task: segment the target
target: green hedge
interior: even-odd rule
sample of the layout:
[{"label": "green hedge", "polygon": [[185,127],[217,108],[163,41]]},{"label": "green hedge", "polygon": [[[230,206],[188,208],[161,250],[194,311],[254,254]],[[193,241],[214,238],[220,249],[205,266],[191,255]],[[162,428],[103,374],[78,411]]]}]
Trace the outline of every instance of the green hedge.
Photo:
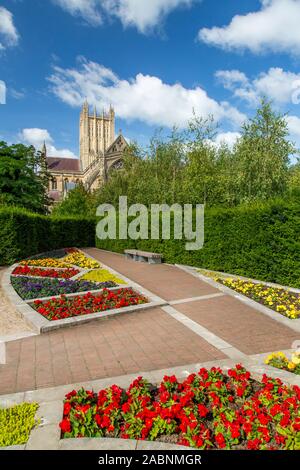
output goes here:
[{"label": "green hedge", "polygon": [[121,252],[128,247],[163,253],[165,262],[183,264],[250,277],[300,288],[300,209],[299,200],[291,199],[238,207],[233,209],[216,208],[205,210],[205,238],[204,249],[197,251],[186,251],[184,240],[158,240],[153,241],[149,240],[128,241],[120,240],[96,240],[96,247],[112,251]]},{"label": "green hedge", "polygon": [[39,253],[59,248],[75,246],[95,246],[95,223],[94,219],[71,218],[56,218],[49,216],[44,216],[31,213],[21,209],[11,208],[0,208],[0,265],[7,265],[26,257]]}]

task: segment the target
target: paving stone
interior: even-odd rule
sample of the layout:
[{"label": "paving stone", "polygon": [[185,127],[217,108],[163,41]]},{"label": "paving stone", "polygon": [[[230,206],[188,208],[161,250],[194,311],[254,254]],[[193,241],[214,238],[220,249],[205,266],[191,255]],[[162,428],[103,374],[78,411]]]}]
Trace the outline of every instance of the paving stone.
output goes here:
[{"label": "paving stone", "polygon": [[36,416],[41,419],[41,425],[43,426],[47,426],[52,424],[56,424],[61,421],[63,413],[63,402],[64,401],[61,400],[57,401],[53,401],[39,404],[39,408]]},{"label": "paving stone", "polygon": [[174,266],[164,264],[158,265],[151,265],[128,260],[123,256],[114,253],[102,251],[95,248],[83,250],[99,261],[110,266],[125,276],[131,279],[165,300],[176,300],[203,295],[218,293],[218,289],[212,287],[206,283],[197,279]]},{"label": "paving stone", "polygon": [[26,445],[26,450],[55,450],[58,448],[60,437],[61,432],[59,427],[56,422],[56,424],[52,424],[44,426],[40,426],[36,428],[32,431],[29,439]]},{"label": "paving stone", "polygon": [[23,445],[17,445],[5,447],[0,447],[0,452],[1,450],[10,451],[14,451],[25,450],[25,444]]},{"label": "paving stone", "polygon": [[[188,362],[204,362],[215,359],[226,358],[223,353],[214,348],[209,347],[207,342],[164,312],[159,308],[131,314],[127,317],[115,317],[104,323],[75,327],[67,331],[63,330],[46,333],[41,336],[19,340],[20,346],[20,354],[15,343],[11,351],[12,359],[9,366],[1,366],[0,371],[0,393],[23,391],[30,391],[44,386],[61,385],[123,375],[127,373],[136,373],[141,370],[148,371],[169,367],[173,365],[182,365]],[[114,344],[110,346],[104,337],[114,331]],[[44,354],[49,359],[41,362],[41,358]],[[175,352],[179,353],[174,357]],[[136,331],[140,332],[137,336]]]},{"label": "paving stone", "polygon": [[[233,297],[227,295],[222,297],[200,301],[177,305],[175,310],[178,310],[225,341],[229,343],[237,349],[248,355],[290,348],[292,343],[299,338],[299,334],[294,331],[259,312],[253,308],[241,302]],[[275,311],[273,315],[278,315]]]},{"label": "paving stone", "polygon": [[135,440],[111,439],[85,438],[80,439],[64,439],[60,441],[59,446],[59,450],[136,450],[137,441]]},{"label": "paving stone", "polygon": [[137,444],[137,450],[153,450],[157,451],[162,450],[172,450],[174,451],[183,450],[191,452],[196,451],[196,449],[193,449],[189,447],[176,445],[163,442],[158,442],[142,441],[138,441]]}]

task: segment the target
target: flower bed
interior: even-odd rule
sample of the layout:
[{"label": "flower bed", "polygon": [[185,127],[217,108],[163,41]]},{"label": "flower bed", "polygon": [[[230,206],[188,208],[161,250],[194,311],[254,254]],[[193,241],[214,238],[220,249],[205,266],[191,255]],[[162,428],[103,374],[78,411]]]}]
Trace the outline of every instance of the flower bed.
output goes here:
[{"label": "flower bed", "polygon": [[35,277],[45,277],[56,278],[69,279],[74,276],[78,274],[80,271],[76,269],[72,268],[63,270],[51,269],[53,268],[47,269],[43,269],[35,267],[25,266],[17,266],[12,273],[12,275],[30,276]]},{"label": "flower bed", "polygon": [[58,259],[52,258],[43,258],[39,259],[29,260],[24,260],[19,263],[22,266],[35,266],[40,267],[59,268],[68,268],[70,267],[70,263],[68,264]]},{"label": "flower bed", "polygon": [[101,294],[94,294],[90,293],[83,295],[70,298],[63,296],[46,301],[36,300],[32,305],[35,310],[46,318],[51,321],[59,320],[77,316],[81,316],[99,312],[131,306],[146,303],[149,301],[144,297],[133,290],[129,288],[112,291],[106,288]]},{"label": "flower bed", "polygon": [[97,282],[105,282],[110,281],[114,282],[118,284],[126,284],[126,282],[115,275],[109,271],[105,269],[96,269],[98,270],[91,271],[87,273],[80,278],[82,280],[87,280]]},{"label": "flower bed", "polygon": [[263,376],[262,383],[252,380],[250,374],[240,364],[226,374],[219,368],[201,369],[198,374],[191,374],[183,383],[179,383],[175,376],[165,377],[159,387],[153,386],[140,376],[125,390],[115,385],[96,394],[91,391],[73,391],[66,395],[62,420],[60,426],[63,438],[86,437],[116,437],[168,442],[203,449],[246,449],[253,450],[276,449],[300,449],[300,388],[296,386],[290,388],[282,384],[280,380]]},{"label": "flower bed", "polygon": [[255,283],[238,279],[229,278],[215,277],[214,280],[254,300],[291,319],[296,319],[300,318],[300,294],[294,293],[282,288],[270,287],[261,283]]},{"label": "flower bed", "polygon": [[42,259],[47,258],[53,258],[57,259],[65,257],[69,252],[70,248],[66,248],[68,249],[60,249],[48,251],[41,254],[34,255],[28,258],[28,260]]},{"label": "flower bed", "polygon": [[300,352],[296,352],[292,355],[290,360],[283,352],[276,352],[278,353],[273,353],[268,356],[265,361],[266,364],[274,367],[280,369],[288,371],[298,375],[300,375]]},{"label": "flower bed", "polygon": [[92,259],[87,257],[82,253],[78,251],[73,251],[64,258],[64,262],[67,263],[78,266],[82,268],[89,269],[93,269],[100,268],[100,264],[96,261]]},{"label": "flower bed", "polygon": [[16,445],[21,445],[27,443],[31,431],[36,424],[35,415],[39,405],[35,403],[30,404],[28,403],[24,403],[7,409],[0,409],[0,447]]},{"label": "flower bed", "polygon": [[88,281],[74,280],[45,279],[41,278],[15,277],[11,276],[11,281],[12,285],[20,297],[25,300],[34,299],[40,297],[47,297],[74,293],[114,287],[117,285],[112,282],[96,283]]}]

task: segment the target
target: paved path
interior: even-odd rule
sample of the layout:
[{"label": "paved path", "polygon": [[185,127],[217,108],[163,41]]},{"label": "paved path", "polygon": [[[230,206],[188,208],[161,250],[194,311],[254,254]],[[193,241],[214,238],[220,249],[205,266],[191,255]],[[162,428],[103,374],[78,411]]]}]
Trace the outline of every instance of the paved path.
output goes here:
[{"label": "paved path", "polygon": [[169,301],[216,293],[219,291],[205,282],[199,280],[187,273],[176,267],[164,264],[158,265],[151,265],[146,263],[142,263],[127,259],[121,255],[92,248],[85,250],[87,253],[106,264],[127,277],[143,286],[155,294],[164,299]]},{"label": "paved path", "polygon": [[126,260],[123,256],[90,248],[86,252],[169,302],[170,306],[120,315],[108,319],[11,342],[7,344],[7,364],[0,366],[0,394],[50,387],[154,370],[229,358],[242,361],[245,356],[275,350],[291,348],[291,343],[298,338],[295,332],[232,297],[223,294],[217,289],[176,267],[165,265],[150,265]]},{"label": "paved path", "polygon": [[[0,289],[0,338],[12,335],[20,334],[25,332],[29,333],[31,331],[29,327],[23,319],[18,315],[16,311],[10,303],[5,298],[1,288]],[[4,268],[0,267],[0,279],[1,281],[2,273]]]}]

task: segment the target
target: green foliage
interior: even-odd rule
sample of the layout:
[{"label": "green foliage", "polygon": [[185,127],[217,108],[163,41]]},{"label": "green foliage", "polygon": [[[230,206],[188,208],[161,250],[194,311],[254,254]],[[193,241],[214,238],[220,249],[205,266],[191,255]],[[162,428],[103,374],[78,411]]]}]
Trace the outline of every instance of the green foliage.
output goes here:
[{"label": "green foliage", "polygon": [[270,102],[263,100],[254,118],[245,123],[242,130],[242,136],[236,147],[237,161],[237,176],[238,188],[241,201],[261,200],[283,194],[286,190],[287,185],[289,156],[297,151],[294,146],[288,139],[289,132],[287,122],[284,116],[273,111]]},{"label": "green foliage", "polygon": [[47,192],[49,177],[46,167],[44,158],[41,152],[36,152],[34,147],[18,144],[9,146],[4,142],[0,142],[0,205],[4,204],[23,207],[34,212],[46,213],[49,202],[47,196]]},{"label": "green foliage", "polygon": [[22,403],[24,404],[17,405],[11,408],[4,409],[0,409],[0,447],[26,444],[29,438],[31,430],[39,422],[34,418],[39,405],[36,403],[28,404],[30,403]]},{"label": "green foliage", "polygon": [[194,117],[190,122],[187,130],[180,132],[174,129],[170,136],[156,134],[146,152],[136,145],[131,146],[126,157],[124,170],[112,173],[107,184],[98,190],[95,195],[95,205],[103,203],[118,204],[119,195],[127,195],[129,204],[139,203],[147,205],[154,204],[174,204],[203,203],[210,207],[222,205],[226,207],[233,207],[241,203],[278,197],[286,193],[289,171],[289,156],[297,151],[289,139],[286,117],[273,111],[270,102],[263,100],[255,116],[243,125],[240,138],[234,147],[230,148],[225,144],[216,146],[213,142],[217,131],[212,117],[205,119]]},{"label": "green foliage", "polygon": [[125,248],[135,248],[164,254],[164,262],[183,264],[250,277],[300,288],[300,211],[299,198],[291,198],[289,199],[280,199],[263,203],[254,203],[233,208],[213,208],[205,210],[205,240],[203,249],[196,251],[185,251],[185,240],[100,240],[96,239],[96,247],[122,253]]},{"label": "green foliage", "polygon": [[10,264],[18,260],[35,254],[65,247],[78,246],[94,246],[95,242],[95,221],[91,218],[67,217],[50,217],[31,213],[22,209],[4,207],[0,209],[0,265]]},{"label": "green foliage", "polygon": [[84,217],[91,216],[91,217],[95,215],[95,211],[93,207],[93,197],[91,193],[85,189],[85,188],[81,182],[75,188],[68,192],[67,197],[63,201],[53,207],[52,216],[78,216]]},{"label": "green foliage", "polygon": [[297,162],[297,163],[291,166],[288,173],[288,186],[289,190],[291,193],[300,194],[300,162]]}]

